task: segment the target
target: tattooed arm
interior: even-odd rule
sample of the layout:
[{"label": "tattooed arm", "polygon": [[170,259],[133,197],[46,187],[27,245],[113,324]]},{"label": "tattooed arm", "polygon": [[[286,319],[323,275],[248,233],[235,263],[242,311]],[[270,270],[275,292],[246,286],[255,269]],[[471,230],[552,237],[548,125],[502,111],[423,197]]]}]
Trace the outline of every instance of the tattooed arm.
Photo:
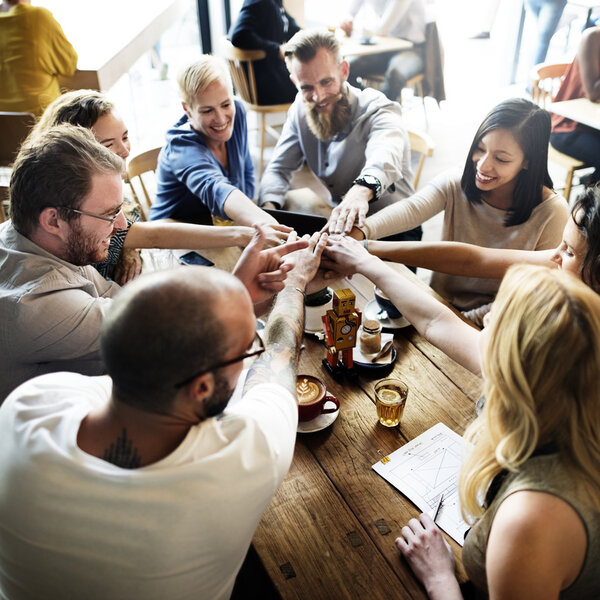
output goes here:
[{"label": "tattooed arm", "polygon": [[257,384],[265,382],[279,383],[295,395],[296,391],[296,371],[304,324],[304,291],[319,267],[321,255],[327,243],[327,234],[317,233],[311,237],[308,248],[289,254],[287,262],[293,268],[288,272],[285,287],[278,295],[267,323],[264,335],[266,350],[261,357],[254,362],[247,376],[244,388],[244,393]]}]

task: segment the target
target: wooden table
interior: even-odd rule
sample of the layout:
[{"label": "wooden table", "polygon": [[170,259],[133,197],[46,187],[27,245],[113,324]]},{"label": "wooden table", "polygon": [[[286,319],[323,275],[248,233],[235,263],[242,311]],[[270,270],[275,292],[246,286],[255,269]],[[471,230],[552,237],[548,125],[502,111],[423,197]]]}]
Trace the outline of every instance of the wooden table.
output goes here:
[{"label": "wooden table", "polygon": [[48,8],[62,27],[67,37],[79,55],[77,72],[71,78],[61,78],[61,86],[65,89],[77,89],[88,88],[106,91],[145,53],[151,49],[165,31],[183,15],[193,4],[188,0],[105,0],[100,3],[90,3],[84,8],[70,0],[39,0],[36,4]]},{"label": "wooden table", "polygon": [[560,115],[583,124],[589,127],[600,130],[600,103],[595,103],[586,98],[579,98],[570,100],[551,103],[547,109],[551,112]]},{"label": "wooden table", "polygon": [[413,43],[407,40],[393,37],[375,36],[372,39],[374,43],[370,44],[365,44],[360,42],[360,38],[356,37],[348,37],[344,35],[338,37],[341,44],[341,52],[344,57],[370,55],[393,51],[398,52],[409,49],[413,47]]},{"label": "wooden table", "polygon": [[[394,343],[398,353],[392,376],[398,376],[409,385],[409,395],[401,427],[388,429],[378,424],[374,403],[374,380],[359,378],[355,383],[334,381],[321,366],[326,347],[311,337],[305,335],[305,349],[302,353],[299,372],[315,374],[325,382],[329,391],[339,398],[341,405],[340,414],[332,426],[320,432],[309,434],[298,434],[294,459],[290,471],[258,527],[252,543],[282,598],[319,600],[354,599],[426,599],[425,592],[395,548],[394,541],[403,526],[421,511],[370,468],[374,463],[440,421],[461,434],[474,415],[474,406],[482,391],[481,380],[455,363],[420,337],[411,326],[396,332]],[[336,287],[351,287],[356,294],[358,307],[362,309],[373,296],[373,285],[362,277],[356,276]],[[460,566],[460,547],[447,536]],[[416,279],[414,275],[401,265],[395,265],[398,271]],[[464,573],[459,565],[459,579],[464,580]]]}]

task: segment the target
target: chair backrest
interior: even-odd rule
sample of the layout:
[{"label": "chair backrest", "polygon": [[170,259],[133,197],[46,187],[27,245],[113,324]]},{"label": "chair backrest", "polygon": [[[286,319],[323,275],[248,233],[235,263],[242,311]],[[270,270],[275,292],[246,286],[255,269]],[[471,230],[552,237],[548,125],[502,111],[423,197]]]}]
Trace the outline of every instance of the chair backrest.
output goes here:
[{"label": "chair backrest", "polygon": [[7,214],[5,204],[7,204],[9,199],[9,188],[3,185],[0,185],[0,223],[6,221],[8,217]]},{"label": "chair backrest", "polygon": [[35,116],[31,113],[9,112],[0,112],[0,166],[7,166],[12,164],[22,143],[27,136],[30,130],[36,122]]},{"label": "chair backrest", "polygon": [[416,152],[420,155],[414,178],[413,185],[416,191],[418,186],[425,159],[432,156],[435,148],[435,144],[432,138],[424,132],[413,130],[408,130],[409,139],[411,154]]},{"label": "chair backrest", "polygon": [[547,104],[553,101],[560,86],[567,70],[570,65],[569,63],[541,63],[534,66],[531,73],[531,95],[534,102],[545,108]]},{"label": "chair backrest", "polygon": [[247,50],[236,48],[228,39],[222,39],[222,52],[228,64],[233,82],[236,92],[244,102],[249,104],[258,105],[257,97],[256,82],[253,65],[254,61],[260,60],[266,58],[266,52],[262,50]]},{"label": "chair backrest", "polygon": [[[158,156],[161,148],[157,147],[142,153],[136,156],[130,160],[127,170],[127,176],[134,200],[140,210],[142,220],[147,220],[154,195],[149,192],[149,188],[144,181],[143,175],[151,172],[155,174]],[[141,195],[143,198],[143,204],[140,200]],[[155,183],[155,177],[152,182]]]}]

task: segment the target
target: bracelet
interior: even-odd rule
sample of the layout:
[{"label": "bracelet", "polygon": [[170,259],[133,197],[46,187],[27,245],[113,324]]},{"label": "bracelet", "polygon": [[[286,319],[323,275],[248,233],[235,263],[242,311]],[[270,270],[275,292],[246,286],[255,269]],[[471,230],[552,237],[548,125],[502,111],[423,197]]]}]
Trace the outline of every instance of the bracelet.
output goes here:
[{"label": "bracelet", "polygon": [[364,238],[362,242],[363,247],[368,251],[368,239],[366,238]]},{"label": "bracelet", "polygon": [[303,290],[297,287],[292,288],[294,289],[300,293],[301,293],[305,301],[306,297],[306,292]]}]

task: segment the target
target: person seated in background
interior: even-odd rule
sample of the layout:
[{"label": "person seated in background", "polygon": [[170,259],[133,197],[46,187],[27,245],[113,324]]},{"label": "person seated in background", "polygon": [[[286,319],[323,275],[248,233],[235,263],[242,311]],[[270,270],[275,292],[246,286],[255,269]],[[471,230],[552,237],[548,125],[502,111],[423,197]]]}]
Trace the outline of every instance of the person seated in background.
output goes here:
[{"label": "person seated in background", "polygon": [[179,220],[210,223],[212,214],[219,219],[229,219],[240,225],[260,224],[284,242],[291,229],[282,225],[256,205],[252,198],[254,194],[254,175],[248,142],[245,110],[241,101],[234,99],[232,81],[225,63],[217,57],[205,55],[184,69],[177,78],[185,114],[166,134],[166,143],[159,154],[157,172],[157,194],[150,213],[150,220],[170,218]]},{"label": "person seated in background", "polygon": [[[600,598],[600,582],[596,559],[600,554],[600,393],[597,381],[600,368],[600,297],[568,273],[529,266],[518,266],[510,268],[502,283],[481,340],[485,404],[481,413],[465,434],[467,445],[458,483],[458,493],[463,516],[472,523],[462,550],[462,562],[475,594],[464,597],[526,599],[572,598],[591,599]],[[442,534],[429,515],[422,514],[402,528],[396,544],[432,600],[458,600],[464,598],[455,575],[454,562]]]},{"label": "person seated in background", "polygon": [[556,249],[542,250],[525,250],[490,248],[458,242],[404,242],[370,241],[363,242],[370,254],[382,259],[453,275],[469,277],[502,279],[509,267],[515,264],[530,264],[550,267],[557,266],[579,277],[596,292],[600,294],[600,190],[595,187],[587,189],[576,199],[564,229],[560,245]]},{"label": "person seated in background", "polygon": [[[245,226],[218,227],[162,221],[144,222],[135,221],[135,217],[130,210],[126,228],[115,232],[110,244],[108,256],[104,262],[94,265],[103,276],[114,280],[121,285],[141,273],[142,264],[137,248],[162,248],[173,249],[226,247],[235,245],[246,246],[254,234],[254,228]],[[65,93],[48,106],[33,130],[33,135],[61,123],[68,123],[90,129],[98,141],[126,162],[130,152],[130,143],[128,129],[112,102],[103,93],[93,90],[77,90]],[[267,245],[271,246],[280,243],[279,237],[272,234],[267,240]]]},{"label": "person seated in background", "polygon": [[284,8],[282,0],[244,0],[237,19],[230,33],[231,42],[235,47],[246,50],[265,50],[266,58],[252,63],[256,79],[257,99],[260,105],[269,105],[291,103],[295,98],[297,91],[290,79],[284,60],[282,45],[301,29],[294,19]]},{"label": "person seated in background", "polygon": [[[417,226],[444,210],[442,237],[443,241],[459,241],[488,247],[533,250],[552,249],[558,245],[568,216],[568,203],[552,189],[553,184],[548,172],[547,160],[550,131],[550,115],[544,110],[524,98],[512,98],[502,102],[492,109],[482,122],[475,135],[462,172],[454,169],[437,176],[410,198],[396,203],[369,217],[363,228],[353,229],[352,236],[359,238],[379,239]],[[499,280],[477,279],[434,273],[431,280],[432,288],[476,323],[480,324],[498,288]]]},{"label": "person seated in background", "polygon": [[[316,271],[327,236],[315,234],[307,248],[289,257],[293,264],[285,287],[278,295],[263,334],[264,344],[258,336],[250,295],[237,278],[215,268],[193,267],[144,275],[127,285],[116,297],[101,327],[100,346],[109,376],[92,378],[70,372],[40,376],[14,391],[0,409],[1,444],[0,481],[5,491],[0,502],[0,594],[5,598],[169,599],[228,599],[258,523],[291,465],[297,429],[296,374],[303,329],[304,289]],[[244,358],[259,356],[248,372],[241,397],[227,406],[243,369]]]},{"label": "person seated in background", "polygon": [[[388,205],[398,203],[414,193],[408,134],[402,120],[400,106],[374,89],[359,90],[347,84],[348,64],[341,56],[340,45],[334,34],[326,31],[304,31],[297,32],[285,46],[286,64],[299,93],[289,112],[283,130],[260,184],[259,204],[267,208],[280,208],[285,206],[292,175],[305,162],[314,175],[319,178],[330,192],[333,209],[328,224],[331,233],[350,231],[356,222],[361,226],[367,216]],[[421,239],[421,227],[404,235],[404,239]]]},{"label": "person seated in background", "polygon": [[[122,160],[96,141],[90,130],[63,124],[28,137],[15,160],[10,183],[10,220],[0,225],[0,321],[3,325],[0,331],[0,401],[17,385],[34,376],[44,373],[68,370],[95,376],[106,372],[99,353],[98,334],[103,317],[119,287],[116,283],[105,280],[91,265],[105,260],[112,235],[127,226],[122,211]],[[248,245],[234,272],[250,290],[260,312],[273,293],[281,289],[288,267],[280,265],[281,256],[307,245],[305,241],[298,240],[263,251],[264,234],[259,241]]]},{"label": "person seated in background", "polygon": [[368,42],[372,36],[386,36],[404,39],[413,43],[413,47],[402,51],[384,52],[363,56],[350,58],[348,62],[350,68],[348,81],[353,86],[360,87],[360,78],[370,74],[384,74],[384,80],[380,90],[391,100],[397,100],[407,81],[424,70],[423,46],[425,41],[425,9],[424,0],[353,0],[349,8],[348,14],[339,27],[350,37],[356,28],[358,35]]},{"label": "person seated in background", "polygon": [[48,9],[29,5],[31,0],[3,0],[0,12],[0,111],[15,112],[27,112],[39,116],[48,104],[60,95],[59,76],[70,76],[75,73],[78,57],[73,47],[66,37],[61,27]]},{"label": "person seated in background", "polygon": [[[592,27],[583,33],[576,56],[566,73],[563,81],[555,97],[555,101],[561,101],[586,97],[593,102],[600,102],[600,27]],[[579,179],[586,185],[593,185],[600,181],[600,131],[594,129],[556,114],[552,114],[552,132],[549,140],[555,149],[583,162],[596,170],[592,173]]]}]

